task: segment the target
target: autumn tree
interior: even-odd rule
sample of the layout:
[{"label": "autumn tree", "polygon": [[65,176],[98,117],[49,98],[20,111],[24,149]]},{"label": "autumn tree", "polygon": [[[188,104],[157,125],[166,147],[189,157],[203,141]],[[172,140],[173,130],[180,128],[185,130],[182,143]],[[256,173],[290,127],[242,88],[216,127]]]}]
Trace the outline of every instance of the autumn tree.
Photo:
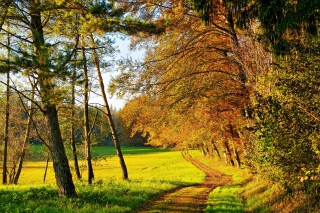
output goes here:
[{"label": "autumn tree", "polygon": [[[149,1],[141,6],[144,15],[151,15],[151,11],[161,11],[158,19],[168,23],[166,33],[149,39],[142,36],[132,38],[133,43],[147,48],[145,60],[141,63],[129,62],[124,61],[122,70],[118,77],[114,78],[110,90],[121,96],[129,93],[139,97],[143,93],[155,103],[147,106],[144,110],[149,110],[154,113],[144,113],[149,127],[154,120],[153,128],[159,128],[165,119],[159,119],[160,116],[172,117],[170,111],[176,115],[180,114],[181,119],[184,120],[181,115],[186,114],[191,118],[200,111],[207,116],[206,124],[210,119],[216,122],[216,126],[200,124],[201,120],[192,126],[202,126],[202,130],[195,128],[200,132],[208,131],[211,137],[204,137],[209,142],[201,143],[212,149],[212,138],[214,134],[217,140],[221,140],[221,148],[228,156],[237,155],[244,146],[238,132],[242,129],[247,118],[242,114],[248,114],[249,92],[248,75],[254,73],[253,69],[248,72],[240,55],[249,37],[236,30],[234,12],[237,5],[225,4],[221,1],[216,3],[216,14],[207,26],[202,23],[199,16],[195,14],[190,2],[172,1],[167,5],[162,5],[157,1]],[[228,157],[228,162],[232,163],[232,158],[238,159],[240,165],[239,157]],[[171,135],[164,131],[160,136]],[[184,138],[180,135],[180,140],[174,143],[182,142]],[[173,120],[178,126],[177,117],[172,115],[177,120]],[[170,126],[162,130],[174,128]],[[201,140],[200,133],[197,140]],[[158,118],[153,120],[151,116]],[[187,127],[181,125],[182,129]],[[217,131],[222,133],[216,134]]]}]

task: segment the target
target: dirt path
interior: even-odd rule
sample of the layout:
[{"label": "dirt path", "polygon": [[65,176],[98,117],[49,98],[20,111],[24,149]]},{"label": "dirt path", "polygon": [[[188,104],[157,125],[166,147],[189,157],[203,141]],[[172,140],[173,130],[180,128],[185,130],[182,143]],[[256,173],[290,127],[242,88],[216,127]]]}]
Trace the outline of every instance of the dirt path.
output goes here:
[{"label": "dirt path", "polygon": [[162,212],[181,213],[186,212],[193,213],[204,212],[209,193],[218,186],[224,185],[228,183],[233,179],[229,176],[217,170],[215,170],[207,166],[193,158],[189,157],[186,160],[193,164],[198,168],[206,173],[207,176],[204,182],[193,186],[182,187],[163,194],[157,197],[153,200],[146,204],[140,209],[134,212],[144,213],[151,212]]}]

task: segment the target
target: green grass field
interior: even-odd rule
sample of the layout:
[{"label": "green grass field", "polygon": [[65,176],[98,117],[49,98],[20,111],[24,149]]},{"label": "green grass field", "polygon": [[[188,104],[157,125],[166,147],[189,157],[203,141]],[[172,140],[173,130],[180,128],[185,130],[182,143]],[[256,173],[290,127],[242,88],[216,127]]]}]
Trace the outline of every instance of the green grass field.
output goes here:
[{"label": "green grass field", "polygon": [[[95,179],[93,186],[88,186],[86,182],[86,174],[84,162],[80,160],[80,163],[83,180],[75,180],[76,188],[79,197],[76,199],[63,198],[63,199],[57,197],[52,161],[50,162],[46,180],[43,184],[43,177],[45,164],[44,160],[45,158],[39,146],[34,146],[32,151],[35,152],[37,157],[32,161],[30,157],[24,164],[18,186],[6,185],[8,186],[0,186],[0,212],[104,212],[129,212],[157,193],[164,191],[183,185],[191,185],[202,181],[205,177],[204,173],[195,168],[194,166],[183,159],[179,151],[173,151],[148,147],[123,147],[123,151],[129,174],[129,181],[125,181],[121,179],[122,175],[119,163],[113,147],[93,147],[93,160]],[[70,160],[70,164],[72,168],[72,161]]]},{"label": "green grass field", "polygon": [[[181,186],[199,183],[205,179],[205,174],[190,163],[184,160],[179,151],[149,147],[122,147],[129,175],[129,181],[122,180],[122,173],[114,147],[93,147],[92,151],[95,179],[93,185],[88,185],[86,181],[87,176],[85,162],[79,161],[83,180],[74,180],[79,198],[58,198],[52,162],[50,162],[45,184],[43,180],[46,150],[39,146],[31,146],[31,155],[27,156],[18,185],[0,185],[0,212],[14,213],[19,212],[53,212],[62,213],[75,212],[79,213],[86,212],[130,212],[142,204],[156,194]],[[224,186],[217,187],[210,193],[208,198],[206,212],[268,212],[272,209],[277,212],[280,207],[289,203],[280,202],[283,190],[280,186],[268,182],[263,178],[253,177],[245,167],[240,169],[230,166],[226,166],[224,162],[201,156],[200,152],[195,150],[190,153],[202,162],[220,171],[233,177],[233,182]],[[70,150],[67,150],[70,166],[73,171]]]}]

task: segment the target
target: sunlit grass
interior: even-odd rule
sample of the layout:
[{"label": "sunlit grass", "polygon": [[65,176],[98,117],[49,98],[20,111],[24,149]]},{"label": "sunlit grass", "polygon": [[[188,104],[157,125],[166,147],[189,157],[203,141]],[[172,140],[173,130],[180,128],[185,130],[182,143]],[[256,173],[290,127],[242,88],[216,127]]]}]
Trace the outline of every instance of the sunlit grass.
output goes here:
[{"label": "sunlit grass", "polygon": [[273,204],[281,200],[281,197],[283,193],[283,189],[280,184],[272,183],[262,176],[257,175],[253,176],[248,169],[244,165],[240,169],[235,167],[229,166],[215,158],[205,158],[198,154],[196,154],[199,159],[206,164],[224,173],[232,176],[233,180],[231,183],[216,188],[210,193],[208,198],[206,212],[270,212]]},{"label": "sunlit grass", "polygon": [[248,169],[243,166],[242,168],[238,168],[233,166],[226,165],[225,162],[216,158],[206,158],[196,153],[192,153],[199,159],[204,163],[210,166],[215,169],[232,176],[232,182],[224,186],[220,186],[216,188],[210,193],[208,198],[206,212],[244,212],[245,208],[245,202],[241,194],[243,192],[245,183],[250,179],[251,175]]},{"label": "sunlit grass", "polygon": [[208,205],[206,209],[206,212],[242,212],[244,209],[244,205],[242,202],[242,198],[238,195],[240,187],[238,185],[234,185],[228,184],[228,185],[220,187],[215,188],[210,194],[209,196]]},{"label": "sunlit grass", "polygon": [[[93,162],[95,178],[93,186],[87,186],[86,179],[85,162],[80,160],[81,171],[83,180],[74,180],[78,195],[78,199],[58,198],[57,195],[52,162],[49,163],[49,167],[47,172],[46,183],[43,183],[43,177],[45,165],[45,161],[31,161],[25,162],[18,185],[16,186],[0,186],[0,212],[97,212],[130,212],[152,196],[158,193],[183,185],[191,185],[202,181],[205,177],[204,173],[195,168],[193,165],[184,160],[179,151],[160,150],[155,148],[145,147],[127,147],[123,149],[124,157],[127,165],[129,176],[129,181],[122,180],[121,168],[113,147],[98,147],[93,149],[94,161]],[[72,160],[69,161],[72,168]]]},{"label": "sunlit grass", "polygon": [[[21,174],[18,185],[0,185],[0,212],[80,212],[130,212],[149,199],[154,195],[182,185],[190,185],[204,181],[205,174],[183,159],[180,152],[146,147],[122,147],[129,174],[129,181],[122,180],[122,174],[119,162],[114,147],[93,147],[93,162],[95,178],[94,182],[90,187],[86,181],[86,166],[83,160],[79,161],[83,180],[74,180],[78,195],[76,199],[58,198],[52,164],[50,160],[45,184],[43,181],[46,150],[38,146],[32,148],[36,154],[35,158],[28,157]],[[270,212],[273,208],[274,212],[288,203],[281,203],[283,189],[279,184],[275,184],[257,176],[253,178],[249,170],[244,167],[240,169],[227,165],[221,160],[203,157],[199,151],[193,150],[190,154],[211,167],[233,177],[233,183],[218,187],[210,193],[207,205],[206,212]],[[73,162],[70,156],[70,150],[67,149],[70,165],[73,172]]]}]

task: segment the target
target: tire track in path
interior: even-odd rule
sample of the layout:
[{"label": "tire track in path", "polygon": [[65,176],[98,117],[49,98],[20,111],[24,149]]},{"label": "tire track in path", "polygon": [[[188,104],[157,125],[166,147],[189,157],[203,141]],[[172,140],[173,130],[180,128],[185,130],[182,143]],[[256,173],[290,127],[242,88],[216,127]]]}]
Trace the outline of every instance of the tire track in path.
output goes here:
[{"label": "tire track in path", "polygon": [[204,212],[209,193],[215,188],[226,184],[232,181],[232,177],[210,167],[191,157],[185,157],[185,159],[194,165],[199,169],[206,173],[206,179],[201,183],[192,186],[180,187],[171,191],[167,192],[155,197],[155,199],[150,201],[143,206],[139,209],[134,212],[145,213],[155,212],[160,213],[160,212],[171,213],[191,213]]}]

